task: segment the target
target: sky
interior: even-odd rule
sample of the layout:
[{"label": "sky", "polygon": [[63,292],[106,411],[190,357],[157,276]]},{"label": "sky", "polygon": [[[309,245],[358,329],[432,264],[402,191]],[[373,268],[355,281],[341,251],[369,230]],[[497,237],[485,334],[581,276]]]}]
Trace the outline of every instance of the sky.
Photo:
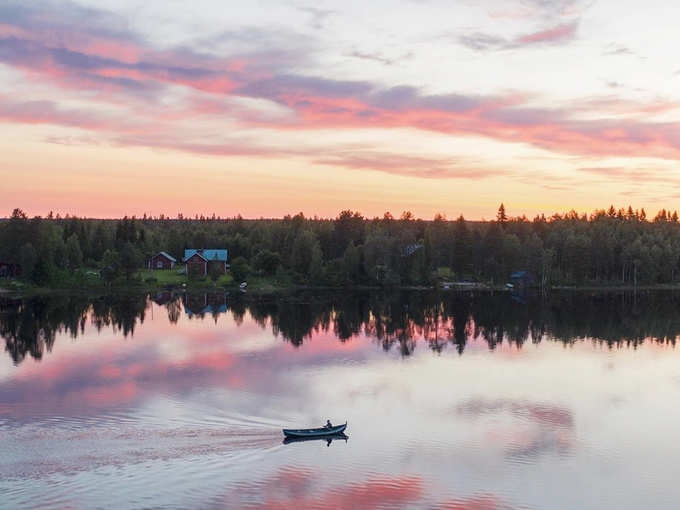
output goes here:
[{"label": "sky", "polygon": [[97,217],[150,214],[273,217],[302,212],[307,216],[335,217],[342,209],[357,210],[370,217],[410,210],[418,217],[431,218],[437,213],[474,219],[491,218],[502,201],[511,216],[634,205],[652,214],[663,207],[673,209],[680,196],[680,65],[676,53],[680,2],[603,0],[468,0],[346,1],[96,0],[22,1],[0,0],[0,217],[19,206],[31,215],[55,212]]}]

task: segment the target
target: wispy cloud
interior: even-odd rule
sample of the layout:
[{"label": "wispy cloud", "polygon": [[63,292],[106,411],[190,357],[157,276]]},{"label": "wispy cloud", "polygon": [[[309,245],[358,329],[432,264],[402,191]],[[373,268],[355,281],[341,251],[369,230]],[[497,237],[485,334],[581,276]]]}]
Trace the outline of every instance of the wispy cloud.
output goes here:
[{"label": "wispy cloud", "polygon": [[508,41],[504,38],[479,32],[473,32],[475,33],[466,34],[459,36],[458,41],[460,44],[473,50],[480,51],[492,50],[504,48],[508,46]]},{"label": "wispy cloud", "polygon": [[63,108],[54,102],[45,100],[35,101],[17,101],[0,96],[0,121],[30,124],[51,124],[93,130],[108,130],[116,132],[133,132],[149,128],[148,123],[141,122],[137,119],[132,119],[117,115],[109,115],[87,111]]},{"label": "wispy cloud", "polygon": [[501,5],[496,5],[489,11],[489,15],[493,18],[530,19],[539,19],[549,22],[553,22],[557,19],[562,19],[566,17],[577,17],[583,14],[594,2],[594,0],[523,0],[515,1],[513,0],[509,2],[500,2]]},{"label": "wispy cloud", "polygon": [[580,14],[583,10],[587,9],[593,2],[592,0],[521,0],[521,4],[537,14],[552,19],[558,17],[568,16],[576,14]]},{"label": "wispy cloud", "polygon": [[376,62],[384,65],[391,66],[398,63],[405,61],[412,57],[412,53],[408,53],[400,56],[396,58],[391,58],[385,57],[382,53],[376,52],[364,52],[355,50],[348,53],[347,55],[354,58]]},{"label": "wispy cloud", "polygon": [[[680,109],[680,101],[667,98],[656,98],[652,100],[642,101],[636,101],[622,98],[618,95],[610,94],[612,95],[598,96],[576,100],[567,103],[564,108],[573,114],[585,113],[591,116],[598,111],[600,115],[618,116],[622,115],[642,117],[646,119],[651,115],[669,112]],[[608,88],[620,88],[622,84],[615,82],[606,82]]]},{"label": "wispy cloud", "polygon": [[565,44],[575,39],[577,33],[579,22],[574,21],[570,23],[565,23],[549,27],[537,31],[519,35],[512,39],[508,39],[486,33],[476,32],[459,36],[458,42],[464,46],[477,51],[504,50],[532,47],[539,47],[543,46]]},{"label": "wispy cloud", "polygon": [[664,169],[656,168],[643,168],[613,167],[604,167],[580,167],[577,171],[605,177],[609,180],[614,179],[631,183],[641,184],[649,182],[657,182],[678,185],[680,185],[680,175],[673,175]]},{"label": "wispy cloud", "polygon": [[298,10],[310,16],[310,26],[315,29],[319,30],[324,28],[325,23],[328,18],[336,13],[336,11],[331,9],[323,9],[316,7],[306,6],[304,7],[299,7]]},{"label": "wispy cloud", "polygon": [[634,55],[635,53],[629,47],[617,44],[609,44],[603,53],[604,55],[615,56],[619,56]]},{"label": "wispy cloud", "polygon": [[478,180],[509,174],[504,170],[494,169],[481,165],[475,166],[469,162],[453,158],[382,153],[371,151],[354,151],[340,152],[336,151],[336,153],[324,156],[313,161],[318,164],[338,166],[358,170],[373,170],[400,176],[441,179],[465,179]]},{"label": "wispy cloud", "polygon": [[578,27],[578,21],[561,24],[545,29],[523,35],[516,38],[512,44],[519,47],[523,46],[541,44],[555,44],[562,43],[573,40],[576,34]]}]

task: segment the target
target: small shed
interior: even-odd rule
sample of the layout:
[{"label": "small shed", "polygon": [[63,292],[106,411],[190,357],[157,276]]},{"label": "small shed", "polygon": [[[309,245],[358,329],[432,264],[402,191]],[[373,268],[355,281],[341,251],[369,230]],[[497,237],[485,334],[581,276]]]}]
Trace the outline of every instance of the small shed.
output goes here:
[{"label": "small shed", "polygon": [[403,256],[405,257],[409,257],[419,250],[425,247],[422,243],[417,243],[415,244],[410,244],[404,247],[403,252]]},{"label": "small shed", "polygon": [[22,275],[22,268],[20,264],[12,263],[10,262],[0,261],[0,278],[13,278],[18,277]]},{"label": "small shed", "polygon": [[532,274],[529,271],[523,270],[513,272],[510,276],[510,280],[515,288],[526,288],[534,286],[536,282]]},{"label": "small shed", "polygon": [[167,253],[162,251],[152,257],[149,262],[149,269],[155,270],[172,269],[175,267],[176,259]]}]

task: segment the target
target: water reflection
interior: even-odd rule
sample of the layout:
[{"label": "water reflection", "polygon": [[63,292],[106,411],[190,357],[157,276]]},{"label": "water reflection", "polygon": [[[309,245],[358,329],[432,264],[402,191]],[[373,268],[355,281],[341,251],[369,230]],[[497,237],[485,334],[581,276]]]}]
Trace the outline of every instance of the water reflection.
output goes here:
[{"label": "water reflection", "polygon": [[83,296],[47,296],[33,297],[21,300],[11,299],[0,299],[0,335],[5,341],[6,350],[16,365],[28,355],[35,359],[41,359],[46,351],[51,351],[57,333],[67,332],[73,339],[83,333],[88,320],[100,331],[105,328],[111,328],[114,333],[119,332],[125,337],[132,335],[138,323],[143,323],[147,309],[147,295],[108,295],[95,298]]},{"label": "water reflection", "polygon": [[[291,466],[282,469],[272,476],[252,487],[245,486],[239,490],[238,494],[231,494],[219,500],[212,508],[224,508],[223,504],[246,508],[250,510],[273,510],[293,508],[316,509],[359,509],[363,510],[429,508],[439,510],[512,510],[512,507],[496,496],[483,494],[466,498],[453,498],[443,501],[427,503],[427,481],[420,476],[388,475],[343,483],[339,482],[315,491],[323,478],[319,472]],[[249,499],[256,499],[255,494],[265,501],[254,504],[248,504]]]},{"label": "water reflection", "polygon": [[283,439],[283,444],[290,444],[304,442],[313,442],[320,441],[325,442],[327,446],[330,446],[334,440],[347,442],[349,438],[346,434],[342,433],[318,437],[287,437]]},{"label": "water reflection", "polygon": [[[278,299],[226,294],[191,294],[163,292],[151,295],[35,297],[0,301],[0,330],[9,356],[0,356],[0,487],[7,508],[148,508],[151,503],[158,508],[481,508],[676,508],[680,493],[672,467],[680,464],[680,447],[672,439],[680,424],[680,365],[674,344],[680,325],[676,313],[680,300],[677,293],[560,293],[547,300],[529,296],[522,303],[505,294],[461,294],[421,292],[322,294],[304,292]],[[282,444],[282,430],[326,421],[351,423],[352,442],[345,436]]]},{"label": "water reflection", "polygon": [[386,351],[398,350],[401,356],[410,356],[420,341],[436,352],[450,347],[462,354],[470,340],[483,339],[491,350],[505,342],[520,347],[527,342],[538,343],[547,339],[569,344],[586,338],[613,347],[635,347],[646,340],[674,345],[680,330],[680,294],[675,292],[617,293],[558,293],[547,299],[529,296],[519,301],[506,294],[474,293],[459,294],[420,292],[319,294],[303,293],[281,298],[263,297],[248,299],[241,295],[231,296],[225,293],[186,294],[165,291],[152,295],[110,295],[93,298],[84,296],[45,296],[22,299],[0,298],[0,335],[5,341],[5,350],[17,365],[27,356],[38,359],[51,350],[57,333],[64,332],[77,339],[89,322],[99,331],[107,328],[126,337],[134,335],[135,329],[148,315],[151,301],[165,309],[170,323],[177,324],[183,314],[190,320],[212,320],[216,323],[229,313],[238,326],[242,324],[247,314],[259,325],[295,346],[300,346],[315,333],[332,333],[341,343],[360,334],[371,338]]},{"label": "water reflection", "polygon": [[571,409],[548,404],[508,399],[509,398],[490,400],[477,398],[460,403],[457,407],[457,414],[473,423],[478,420],[490,417],[494,419],[506,417],[516,421],[531,425],[530,431],[507,438],[505,452],[506,458],[516,462],[530,462],[547,453],[563,456],[570,452],[574,443],[574,418]]}]

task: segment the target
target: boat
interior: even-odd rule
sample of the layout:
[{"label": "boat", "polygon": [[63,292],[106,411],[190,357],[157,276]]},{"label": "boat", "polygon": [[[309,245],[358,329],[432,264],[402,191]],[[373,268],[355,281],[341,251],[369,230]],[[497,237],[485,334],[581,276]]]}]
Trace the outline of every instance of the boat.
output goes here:
[{"label": "boat", "polygon": [[314,441],[326,441],[329,447],[333,440],[344,440],[346,443],[349,437],[343,433],[338,433],[340,434],[335,434],[323,436],[296,437],[291,436],[289,437],[285,437],[282,444],[288,444],[301,442]]},{"label": "boat", "polygon": [[304,438],[315,437],[323,437],[341,434],[345,431],[347,425],[347,421],[344,424],[336,426],[306,429],[283,429],[283,432],[286,437]]}]

